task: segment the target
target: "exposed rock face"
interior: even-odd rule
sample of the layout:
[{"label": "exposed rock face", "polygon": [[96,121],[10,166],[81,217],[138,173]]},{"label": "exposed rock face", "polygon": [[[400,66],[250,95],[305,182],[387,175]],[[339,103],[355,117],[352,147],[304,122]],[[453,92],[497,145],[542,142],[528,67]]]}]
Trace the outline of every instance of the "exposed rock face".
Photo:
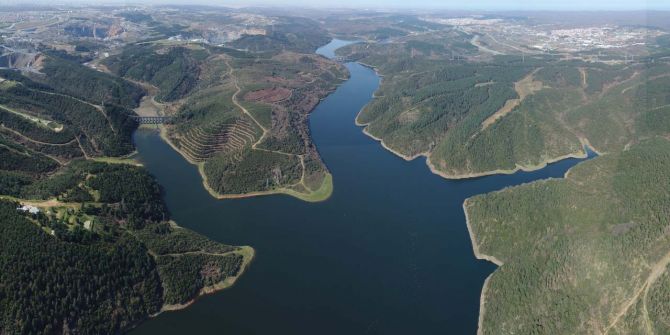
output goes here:
[{"label": "exposed rock face", "polygon": [[107,33],[107,37],[116,37],[125,32],[125,29],[121,26],[119,22],[115,22],[114,24],[110,25],[110,26]]},{"label": "exposed rock face", "polygon": [[44,56],[40,53],[10,52],[0,56],[0,68],[21,69],[30,69],[35,71],[39,71],[42,67]]}]

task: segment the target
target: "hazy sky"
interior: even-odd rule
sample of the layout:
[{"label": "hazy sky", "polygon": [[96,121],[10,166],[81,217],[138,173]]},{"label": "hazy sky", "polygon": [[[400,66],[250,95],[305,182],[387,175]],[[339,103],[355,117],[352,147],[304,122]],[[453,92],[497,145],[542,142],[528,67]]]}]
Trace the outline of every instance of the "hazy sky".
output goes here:
[{"label": "hazy sky", "polygon": [[404,0],[54,0],[0,0],[0,3],[19,4],[98,4],[102,3],[153,4],[200,4],[230,6],[287,6],[343,8],[361,7],[374,8],[432,8],[502,10],[646,10],[670,10],[670,0]]},{"label": "hazy sky", "polygon": [[438,8],[477,9],[502,10],[526,10],[549,9],[572,10],[599,10],[610,9],[619,10],[642,9],[670,9],[670,0],[541,0],[423,0],[261,0],[241,1],[237,0],[227,1],[219,1],[209,0],[208,3],[229,3],[239,5],[247,3],[271,5],[277,6],[286,5],[317,7],[372,7],[376,8],[393,7]]}]

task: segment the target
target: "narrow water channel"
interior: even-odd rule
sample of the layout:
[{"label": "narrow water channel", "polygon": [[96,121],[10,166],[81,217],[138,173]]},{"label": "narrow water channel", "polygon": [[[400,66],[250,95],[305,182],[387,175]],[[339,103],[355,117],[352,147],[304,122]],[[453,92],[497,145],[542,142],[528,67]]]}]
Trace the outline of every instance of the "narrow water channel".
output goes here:
[{"label": "narrow water channel", "polygon": [[[494,264],[474,259],[461,204],[468,197],[543,178],[560,177],[580,160],[568,159],[550,165],[542,170],[456,181],[446,180],[430,172],[421,158],[408,163],[388,152],[354,125],[355,116],[370,99],[380,83],[374,71],[355,63],[346,63],[352,77],[320,103],[311,116],[311,132],[323,159],[334,176],[334,193],[330,199],[321,203],[308,203],[283,195],[231,200],[215,200],[205,191],[195,166],[189,164],[151,131],[139,131],[134,137],[141,159],[165,189],[167,203],[173,217],[179,224],[223,243],[254,246],[257,256],[252,265],[233,288],[202,298],[185,310],[161,314],[134,330],[135,334],[472,334],[476,331],[481,288],[485,279],[495,268]],[[345,42],[335,40],[318,51],[327,57]]]}]

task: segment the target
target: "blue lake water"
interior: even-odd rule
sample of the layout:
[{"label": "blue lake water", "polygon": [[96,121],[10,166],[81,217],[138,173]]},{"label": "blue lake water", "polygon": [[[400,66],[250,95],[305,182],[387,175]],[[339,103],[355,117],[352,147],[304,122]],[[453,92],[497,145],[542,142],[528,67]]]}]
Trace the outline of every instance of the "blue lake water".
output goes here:
[{"label": "blue lake water", "polygon": [[[471,334],[476,332],[480,293],[484,280],[496,267],[492,264],[474,258],[461,204],[468,197],[543,178],[560,177],[580,160],[568,159],[552,164],[541,170],[455,181],[446,180],[430,172],[422,158],[407,162],[388,152],[354,125],[355,116],[370,100],[380,81],[371,69],[355,63],[346,63],[352,77],[318,105],[311,116],[311,129],[314,142],[334,177],[334,193],[329,200],[319,203],[308,203],[283,195],[230,200],[215,200],[205,191],[197,170],[161,140],[156,132],[140,131],[134,136],[141,159],[165,189],[167,203],[172,216],[179,224],[223,243],[253,246],[256,250],[255,260],[233,288],[201,298],[186,310],[164,313],[144,323],[133,332],[139,334]],[[347,42],[335,40],[318,52],[332,57],[333,50]]]}]

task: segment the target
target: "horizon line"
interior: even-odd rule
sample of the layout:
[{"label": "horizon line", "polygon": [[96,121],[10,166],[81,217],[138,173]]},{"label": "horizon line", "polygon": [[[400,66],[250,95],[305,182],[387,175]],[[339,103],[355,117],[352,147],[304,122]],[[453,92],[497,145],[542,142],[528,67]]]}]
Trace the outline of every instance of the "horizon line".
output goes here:
[{"label": "horizon line", "polygon": [[398,10],[413,10],[417,11],[434,10],[445,10],[481,12],[600,12],[670,12],[670,4],[666,7],[587,7],[574,9],[558,7],[539,7],[535,8],[521,7],[462,7],[445,5],[425,6],[406,6],[401,4],[388,6],[360,5],[339,6],[335,5],[319,6],[304,4],[285,4],[287,5],[261,3],[251,4],[223,3],[210,3],[206,1],[201,2],[181,3],[174,1],[150,0],[144,3],[138,3],[121,0],[113,0],[93,4],[84,0],[76,0],[57,3],[46,1],[25,1],[21,0],[15,1],[9,0],[7,3],[0,5],[0,7],[38,7],[42,6],[51,7],[67,6],[78,7],[107,6],[149,7],[158,6],[178,6],[182,7],[199,6],[219,8],[229,8],[242,9],[246,8],[267,9],[284,9],[289,8],[325,10],[377,10],[381,11]]}]

